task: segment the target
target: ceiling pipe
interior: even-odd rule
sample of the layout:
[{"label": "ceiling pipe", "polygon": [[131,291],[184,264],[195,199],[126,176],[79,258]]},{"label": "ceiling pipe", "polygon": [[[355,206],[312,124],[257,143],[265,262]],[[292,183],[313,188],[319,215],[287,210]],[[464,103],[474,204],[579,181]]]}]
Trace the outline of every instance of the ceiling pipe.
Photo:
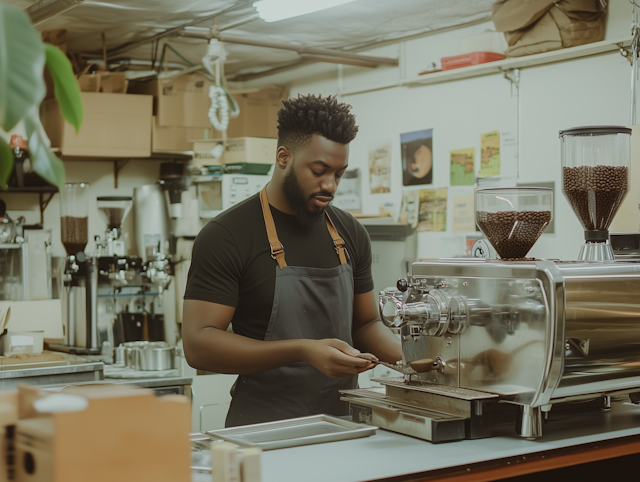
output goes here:
[{"label": "ceiling pipe", "polygon": [[260,19],[259,13],[258,15],[257,13],[252,15],[245,17],[221,26],[217,28],[219,32],[237,27],[251,22]]},{"label": "ceiling pipe", "polygon": [[373,62],[366,61],[332,57],[316,55],[304,54],[299,55],[302,59],[317,62],[333,63],[337,64],[354,66],[370,68],[374,68],[378,66],[378,64]]},{"label": "ceiling pipe", "polygon": [[287,71],[307,65],[311,65],[312,61],[300,59],[295,61],[284,64],[280,64],[275,67],[269,68],[268,69],[255,72],[237,73],[232,73],[227,76],[227,80],[235,82],[240,82],[253,80],[267,76]]},{"label": "ceiling pipe", "polygon": [[398,66],[398,59],[383,57],[377,57],[346,52],[337,50],[304,46],[300,45],[264,40],[257,40],[244,37],[218,33],[209,29],[197,28],[186,28],[176,34],[178,35],[190,38],[198,38],[208,40],[215,38],[224,43],[248,45],[283,50],[294,51],[301,55],[313,55],[325,57],[345,59],[369,63],[369,64]]},{"label": "ceiling pipe", "polygon": [[210,20],[240,7],[246,7],[246,1],[239,1],[228,7],[219,10],[212,14],[205,17],[202,17],[185,24],[166,30],[155,35],[138,41],[130,42],[110,50],[107,53],[110,58],[143,45],[178,33],[184,29],[193,25]]},{"label": "ceiling pipe", "polygon": [[34,26],[38,25],[53,17],[62,13],[83,3],[85,0],[42,0],[25,9],[25,11],[29,16],[31,21]]}]

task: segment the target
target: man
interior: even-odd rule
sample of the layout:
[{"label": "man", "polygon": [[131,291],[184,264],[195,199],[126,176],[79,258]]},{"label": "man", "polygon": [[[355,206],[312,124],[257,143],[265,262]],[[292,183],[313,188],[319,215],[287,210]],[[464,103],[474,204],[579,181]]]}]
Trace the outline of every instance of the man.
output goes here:
[{"label": "man", "polygon": [[[348,164],[348,146],[358,131],[350,106],[336,102],[335,98],[309,95],[283,101],[283,107],[278,113],[278,140],[273,177],[263,191],[221,214],[205,226],[195,241],[185,297],[182,334],[186,358],[191,366],[208,371],[240,375],[232,391],[233,398],[226,422],[227,426],[251,424],[322,413],[345,415],[349,409],[340,399],[339,390],[356,388],[358,374],[373,367],[377,357],[383,361],[394,362],[402,358],[400,342],[378,318],[371,274],[371,246],[366,230],[349,214],[329,205]],[[231,323],[234,332],[226,331]]]}]

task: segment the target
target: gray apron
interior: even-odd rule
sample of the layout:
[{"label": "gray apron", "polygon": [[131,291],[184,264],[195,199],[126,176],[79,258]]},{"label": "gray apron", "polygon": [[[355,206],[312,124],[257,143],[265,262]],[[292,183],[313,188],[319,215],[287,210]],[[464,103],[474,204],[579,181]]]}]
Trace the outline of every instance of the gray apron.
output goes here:
[{"label": "gray apron", "polygon": [[[275,287],[272,311],[264,341],[292,339],[315,339],[338,338],[352,346],[352,316],[354,295],[352,267],[347,263],[347,255],[344,244],[327,213],[326,222],[341,264],[337,267],[328,269],[286,266],[283,246],[278,240],[274,222],[270,210],[265,187],[260,195],[264,218],[273,258],[277,261]],[[300,362],[250,375],[240,375],[233,389],[233,397],[226,421],[226,427],[259,423],[318,414],[348,415],[348,403],[340,401],[339,390],[357,388],[357,377],[341,378],[332,378],[325,375],[310,364]]]}]

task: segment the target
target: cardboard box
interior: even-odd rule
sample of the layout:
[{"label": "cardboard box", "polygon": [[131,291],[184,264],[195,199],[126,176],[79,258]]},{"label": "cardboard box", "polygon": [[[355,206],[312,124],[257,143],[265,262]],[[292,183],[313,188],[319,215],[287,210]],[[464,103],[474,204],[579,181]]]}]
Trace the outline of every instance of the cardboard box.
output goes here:
[{"label": "cardboard box", "polygon": [[[238,104],[241,112],[238,117],[230,119],[227,134],[227,138],[251,137],[278,138],[277,125],[277,113],[282,106],[282,100],[288,99],[288,89],[280,86],[274,86],[254,91],[242,91],[238,90],[230,91],[231,95]],[[222,136],[219,132],[215,130],[217,139]]]},{"label": "cardboard box", "polygon": [[41,38],[43,42],[53,45],[59,48],[63,53],[67,53],[67,30],[63,29],[54,30],[44,31],[41,34]]},{"label": "cardboard box", "polygon": [[[18,417],[15,433],[16,467],[15,482],[110,482],[116,480],[128,481],[187,482],[191,481],[190,426],[190,406],[188,398],[178,395],[155,396],[152,390],[119,385],[95,385],[65,388],[57,394],[28,386],[20,386],[18,393]],[[51,405],[55,396],[59,405],[62,401],[60,395],[66,396],[63,407],[70,411],[43,411],[43,404]]]},{"label": "cardboard box", "polygon": [[63,120],[57,101],[53,99],[47,99],[41,105],[41,120],[53,147],[58,147],[63,156],[82,156],[108,158],[131,157],[150,157],[151,150],[152,96],[143,95],[129,95],[81,92],[84,112],[84,121],[79,134],[75,134],[75,129]]},{"label": "cardboard box", "polygon": [[233,164],[254,164],[271,165],[275,163],[275,156],[277,148],[277,139],[246,137],[240,138],[228,139],[225,151],[220,158],[215,158],[211,152],[214,147],[221,143],[220,139],[201,140],[193,142],[193,149],[194,153],[193,162],[196,166],[226,165]]},{"label": "cardboard box", "polygon": [[213,135],[213,128],[187,127],[165,127],[157,125],[157,119],[154,115],[152,122],[152,152],[184,152],[193,150],[193,140],[208,138]]},{"label": "cardboard box", "polygon": [[[45,31],[41,33],[42,42],[48,43],[57,47],[64,53],[66,54],[67,50],[67,31],[63,29],[55,30]],[[53,98],[55,94],[53,80],[46,64],[44,70],[44,76],[43,74],[46,90],[45,99]]]},{"label": "cardboard box", "polygon": [[211,124],[208,117],[208,113],[211,103],[209,96],[209,89],[210,83],[205,77],[195,74],[168,79],[160,79],[148,82],[141,82],[129,85],[129,93],[153,95],[154,99],[154,114],[157,118],[157,125],[161,127],[189,127],[210,128]]},{"label": "cardboard box", "polygon": [[193,162],[194,166],[200,167],[204,166],[221,165],[223,164],[224,152],[221,157],[215,158],[211,152],[217,145],[221,145],[222,141],[219,139],[211,139],[207,140],[197,140],[192,143],[193,155]]},{"label": "cardboard box", "polygon": [[0,481],[4,482],[10,480],[14,473],[16,460],[15,459],[15,442],[14,444],[15,432],[14,428],[18,418],[18,400],[17,391],[13,390],[9,391],[0,391]]},{"label": "cardboard box", "polygon": [[275,158],[277,147],[277,139],[246,137],[241,138],[228,139],[223,159],[224,164],[250,163],[255,164],[267,164],[271,165],[275,163]]},{"label": "cardboard box", "polygon": [[78,80],[79,85],[82,92],[118,93],[123,94],[127,92],[128,81],[127,81],[125,72],[99,72],[97,73],[81,75]]},{"label": "cardboard box", "polygon": [[8,331],[19,332],[42,332],[46,340],[60,340],[64,338],[63,324],[62,319],[62,308],[60,299],[52,299],[50,300],[10,301],[0,301],[0,311],[4,310],[10,307],[11,311],[11,315],[7,327]]},{"label": "cardboard box", "polygon": [[44,332],[17,332],[9,331],[0,337],[2,342],[0,348],[2,351],[2,355],[7,356],[23,354],[41,354],[43,351],[43,346]]}]

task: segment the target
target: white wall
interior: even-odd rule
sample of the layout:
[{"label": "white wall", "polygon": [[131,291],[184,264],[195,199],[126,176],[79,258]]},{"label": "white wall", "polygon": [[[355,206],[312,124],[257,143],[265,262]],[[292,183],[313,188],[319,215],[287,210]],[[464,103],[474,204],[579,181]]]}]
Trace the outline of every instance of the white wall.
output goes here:
[{"label": "white wall", "polygon": [[[363,204],[368,211],[377,211],[379,205],[391,202],[398,214],[403,190],[417,187],[403,188],[401,178],[400,133],[434,128],[434,181],[432,187],[449,186],[449,150],[476,146],[476,160],[480,153],[480,134],[491,131],[516,132],[517,102],[508,81],[498,74],[419,87],[397,87],[352,95],[342,95],[339,99],[352,105],[360,130],[350,149],[350,167],[359,168],[363,174]],[[531,252],[530,256],[575,259],[583,238],[582,229],[561,192],[558,130],[579,125],[608,124],[627,125],[629,117],[631,68],[628,61],[617,52],[523,69],[520,84],[520,161],[518,166],[503,153],[501,177],[512,177],[513,184],[555,181],[555,233],[543,235]],[[400,66],[370,69],[324,64],[316,64],[246,83],[245,87],[276,83],[289,85],[292,97],[299,93],[337,94],[414,77],[432,61],[448,55],[455,55],[457,38],[494,28],[491,22],[479,24],[385,46],[361,53],[401,58]],[[369,194],[368,149],[384,138],[392,141],[392,192],[387,194]],[[447,233],[419,233],[418,257],[452,256],[451,246],[465,236],[451,234],[451,209],[453,196],[474,192],[472,187],[450,187]],[[630,36],[631,6],[627,0],[611,0],[607,23],[606,39],[613,39]]]}]

